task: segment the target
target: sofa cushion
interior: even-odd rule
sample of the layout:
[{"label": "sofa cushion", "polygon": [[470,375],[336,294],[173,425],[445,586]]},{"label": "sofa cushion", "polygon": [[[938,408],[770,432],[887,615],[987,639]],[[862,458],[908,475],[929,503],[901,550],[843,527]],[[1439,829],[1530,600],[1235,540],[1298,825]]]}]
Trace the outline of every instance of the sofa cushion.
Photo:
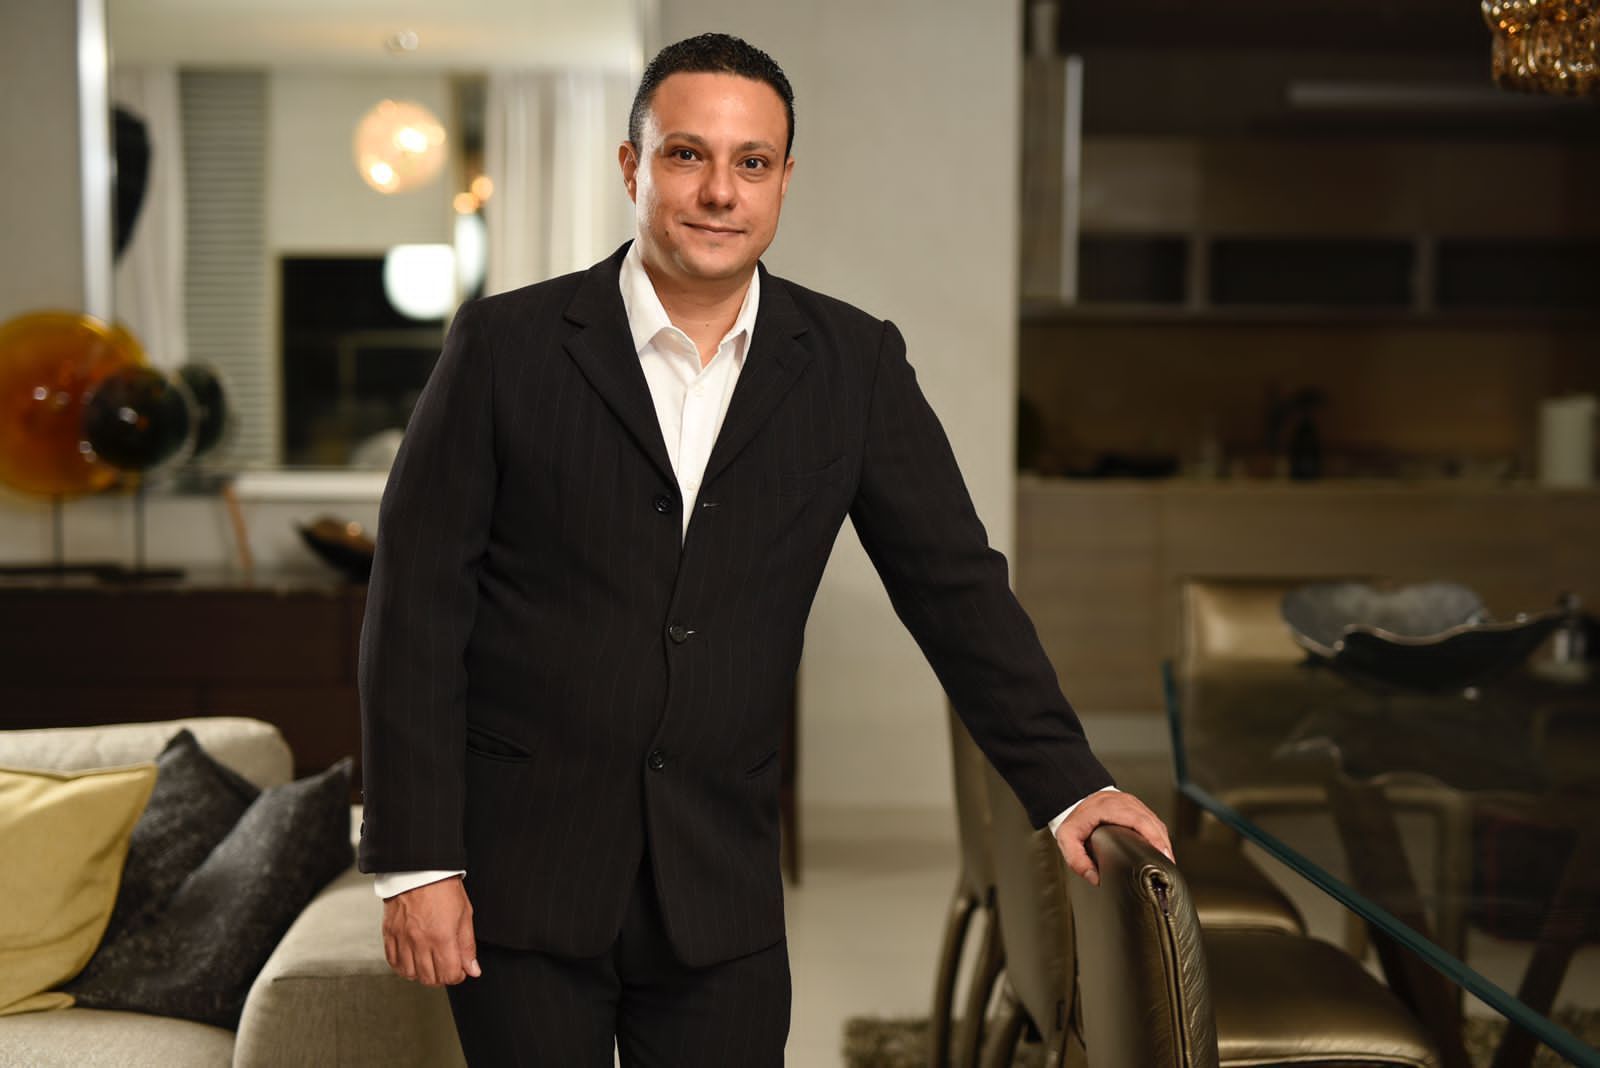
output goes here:
[{"label": "sofa cushion", "polygon": [[132,835],[115,906],[101,945],[113,944],[124,932],[146,921],[162,909],[187,876],[198,867],[231,830],[262,791],[205,753],[190,730],[180,730],[158,757],[156,785]]},{"label": "sofa cushion", "polygon": [[233,1063],[235,1039],[232,1031],[189,1021],[138,1013],[96,1010],[76,1007],[59,1012],[35,1013],[0,1020],[0,1068],[217,1068]]},{"label": "sofa cushion", "polygon": [[111,914],[130,837],[157,779],[154,764],[79,773],[0,769],[0,895],[0,1015],[71,1005],[64,995],[43,993],[75,975],[92,956]]},{"label": "sofa cushion", "polygon": [[248,717],[206,716],[160,721],[93,726],[10,730],[0,731],[0,766],[62,770],[101,768],[153,761],[177,731],[188,728],[211,756],[261,788],[289,782],[293,776],[293,758],[285,739],[275,725]]},{"label": "sofa cushion", "polygon": [[285,931],[314,894],[352,863],[348,799],[352,764],[348,757],[319,775],[264,791],[210,855],[183,882],[162,912],[104,947],[68,990],[87,1007],[136,1010],[236,1028],[249,986]]}]

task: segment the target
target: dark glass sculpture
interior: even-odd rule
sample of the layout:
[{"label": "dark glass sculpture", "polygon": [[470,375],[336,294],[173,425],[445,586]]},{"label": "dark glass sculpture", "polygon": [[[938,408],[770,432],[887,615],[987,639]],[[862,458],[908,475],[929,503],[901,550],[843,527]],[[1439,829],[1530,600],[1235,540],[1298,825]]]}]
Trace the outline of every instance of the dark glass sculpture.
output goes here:
[{"label": "dark glass sculpture", "polygon": [[230,413],[227,406],[225,392],[218,374],[211,367],[201,364],[186,364],[176,374],[187,388],[194,402],[196,420],[195,439],[191,458],[199,458],[214,449],[221,440],[228,423]]},{"label": "dark glass sculpture", "polygon": [[126,471],[147,471],[179,455],[192,440],[196,421],[192,412],[193,402],[185,388],[173,379],[149,367],[133,367],[117,370],[100,381],[84,406],[84,437],[102,460]]}]

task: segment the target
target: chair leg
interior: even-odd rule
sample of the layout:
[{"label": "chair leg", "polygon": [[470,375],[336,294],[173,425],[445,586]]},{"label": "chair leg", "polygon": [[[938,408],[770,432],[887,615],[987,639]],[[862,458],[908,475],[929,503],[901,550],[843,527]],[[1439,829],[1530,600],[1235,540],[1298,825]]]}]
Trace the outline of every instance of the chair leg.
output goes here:
[{"label": "chair leg", "polygon": [[957,975],[971,919],[979,904],[978,900],[967,888],[967,877],[964,871],[958,876],[957,885],[949,906],[941,947],[930,1019],[929,1052],[929,1068],[946,1068],[950,1065],[952,1020]]},{"label": "chair leg", "polygon": [[1009,1068],[1014,1058],[1016,1047],[1026,1028],[1028,1021],[1020,1002],[1008,983],[1003,984],[1000,1005],[984,1046],[981,1068]]},{"label": "chair leg", "polygon": [[988,1011],[997,983],[1001,982],[1004,960],[997,915],[992,905],[986,903],[981,910],[984,918],[983,933],[978,955],[970,978],[960,1025],[951,1062],[952,1068],[977,1068],[984,1043]]}]

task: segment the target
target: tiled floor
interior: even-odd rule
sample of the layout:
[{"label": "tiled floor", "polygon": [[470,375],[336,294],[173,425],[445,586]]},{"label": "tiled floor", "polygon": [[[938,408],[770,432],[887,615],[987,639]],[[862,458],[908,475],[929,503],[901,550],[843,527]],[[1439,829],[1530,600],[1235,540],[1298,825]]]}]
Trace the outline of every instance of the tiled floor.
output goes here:
[{"label": "tiled floor", "polygon": [[905,810],[833,811],[814,809],[806,811],[806,852],[801,885],[788,887],[786,902],[794,997],[787,1063],[792,1068],[838,1068],[844,1020],[859,1014],[896,1015],[927,1014],[932,991],[933,973],[945,912],[957,873],[957,845],[951,812]]},{"label": "tiled floor", "polygon": [[[794,999],[787,1063],[794,1068],[838,1068],[844,1020],[857,1014],[906,1015],[927,1013],[938,939],[958,866],[953,815],[945,811],[837,810],[809,808],[804,820],[806,850],[802,885],[789,887],[787,902]],[[1313,935],[1342,943],[1346,929],[1345,912],[1313,887],[1256,853],[1258,863],[1278,880],[1301,907]],[[1111,756],[1107,762],[1124,786],[1137,792],[1170,821],[1171,795],[1165,754]],[[1473,931],[1469,941],[1469,958],[1491,978],[1513,989],[1528,956],[1527,945],[1502,942]],[[1563,985],[1560,1003],[1600,1006],[1600,946],[1580,953]],[[1487,1011],[1469,998],[1468,1013]],[[1329,849],[1338,848],[1329,827]]]}]

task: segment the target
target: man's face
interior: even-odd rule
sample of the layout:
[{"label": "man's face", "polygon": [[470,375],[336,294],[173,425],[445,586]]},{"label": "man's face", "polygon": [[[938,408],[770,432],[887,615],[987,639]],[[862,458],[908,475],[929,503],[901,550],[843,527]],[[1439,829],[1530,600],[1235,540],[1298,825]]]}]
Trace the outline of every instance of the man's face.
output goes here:
[{"label": "man's face", "polygon": [[654,94],[637,148],[624,142],[618,153],[628,193],[635,203],[640,252],[652,272],[682,286],[745,278],[773,240],[794,160],[785,158],[788,119],[779,93],[763,82],[723,73],[676,73],[663,80]]}]

